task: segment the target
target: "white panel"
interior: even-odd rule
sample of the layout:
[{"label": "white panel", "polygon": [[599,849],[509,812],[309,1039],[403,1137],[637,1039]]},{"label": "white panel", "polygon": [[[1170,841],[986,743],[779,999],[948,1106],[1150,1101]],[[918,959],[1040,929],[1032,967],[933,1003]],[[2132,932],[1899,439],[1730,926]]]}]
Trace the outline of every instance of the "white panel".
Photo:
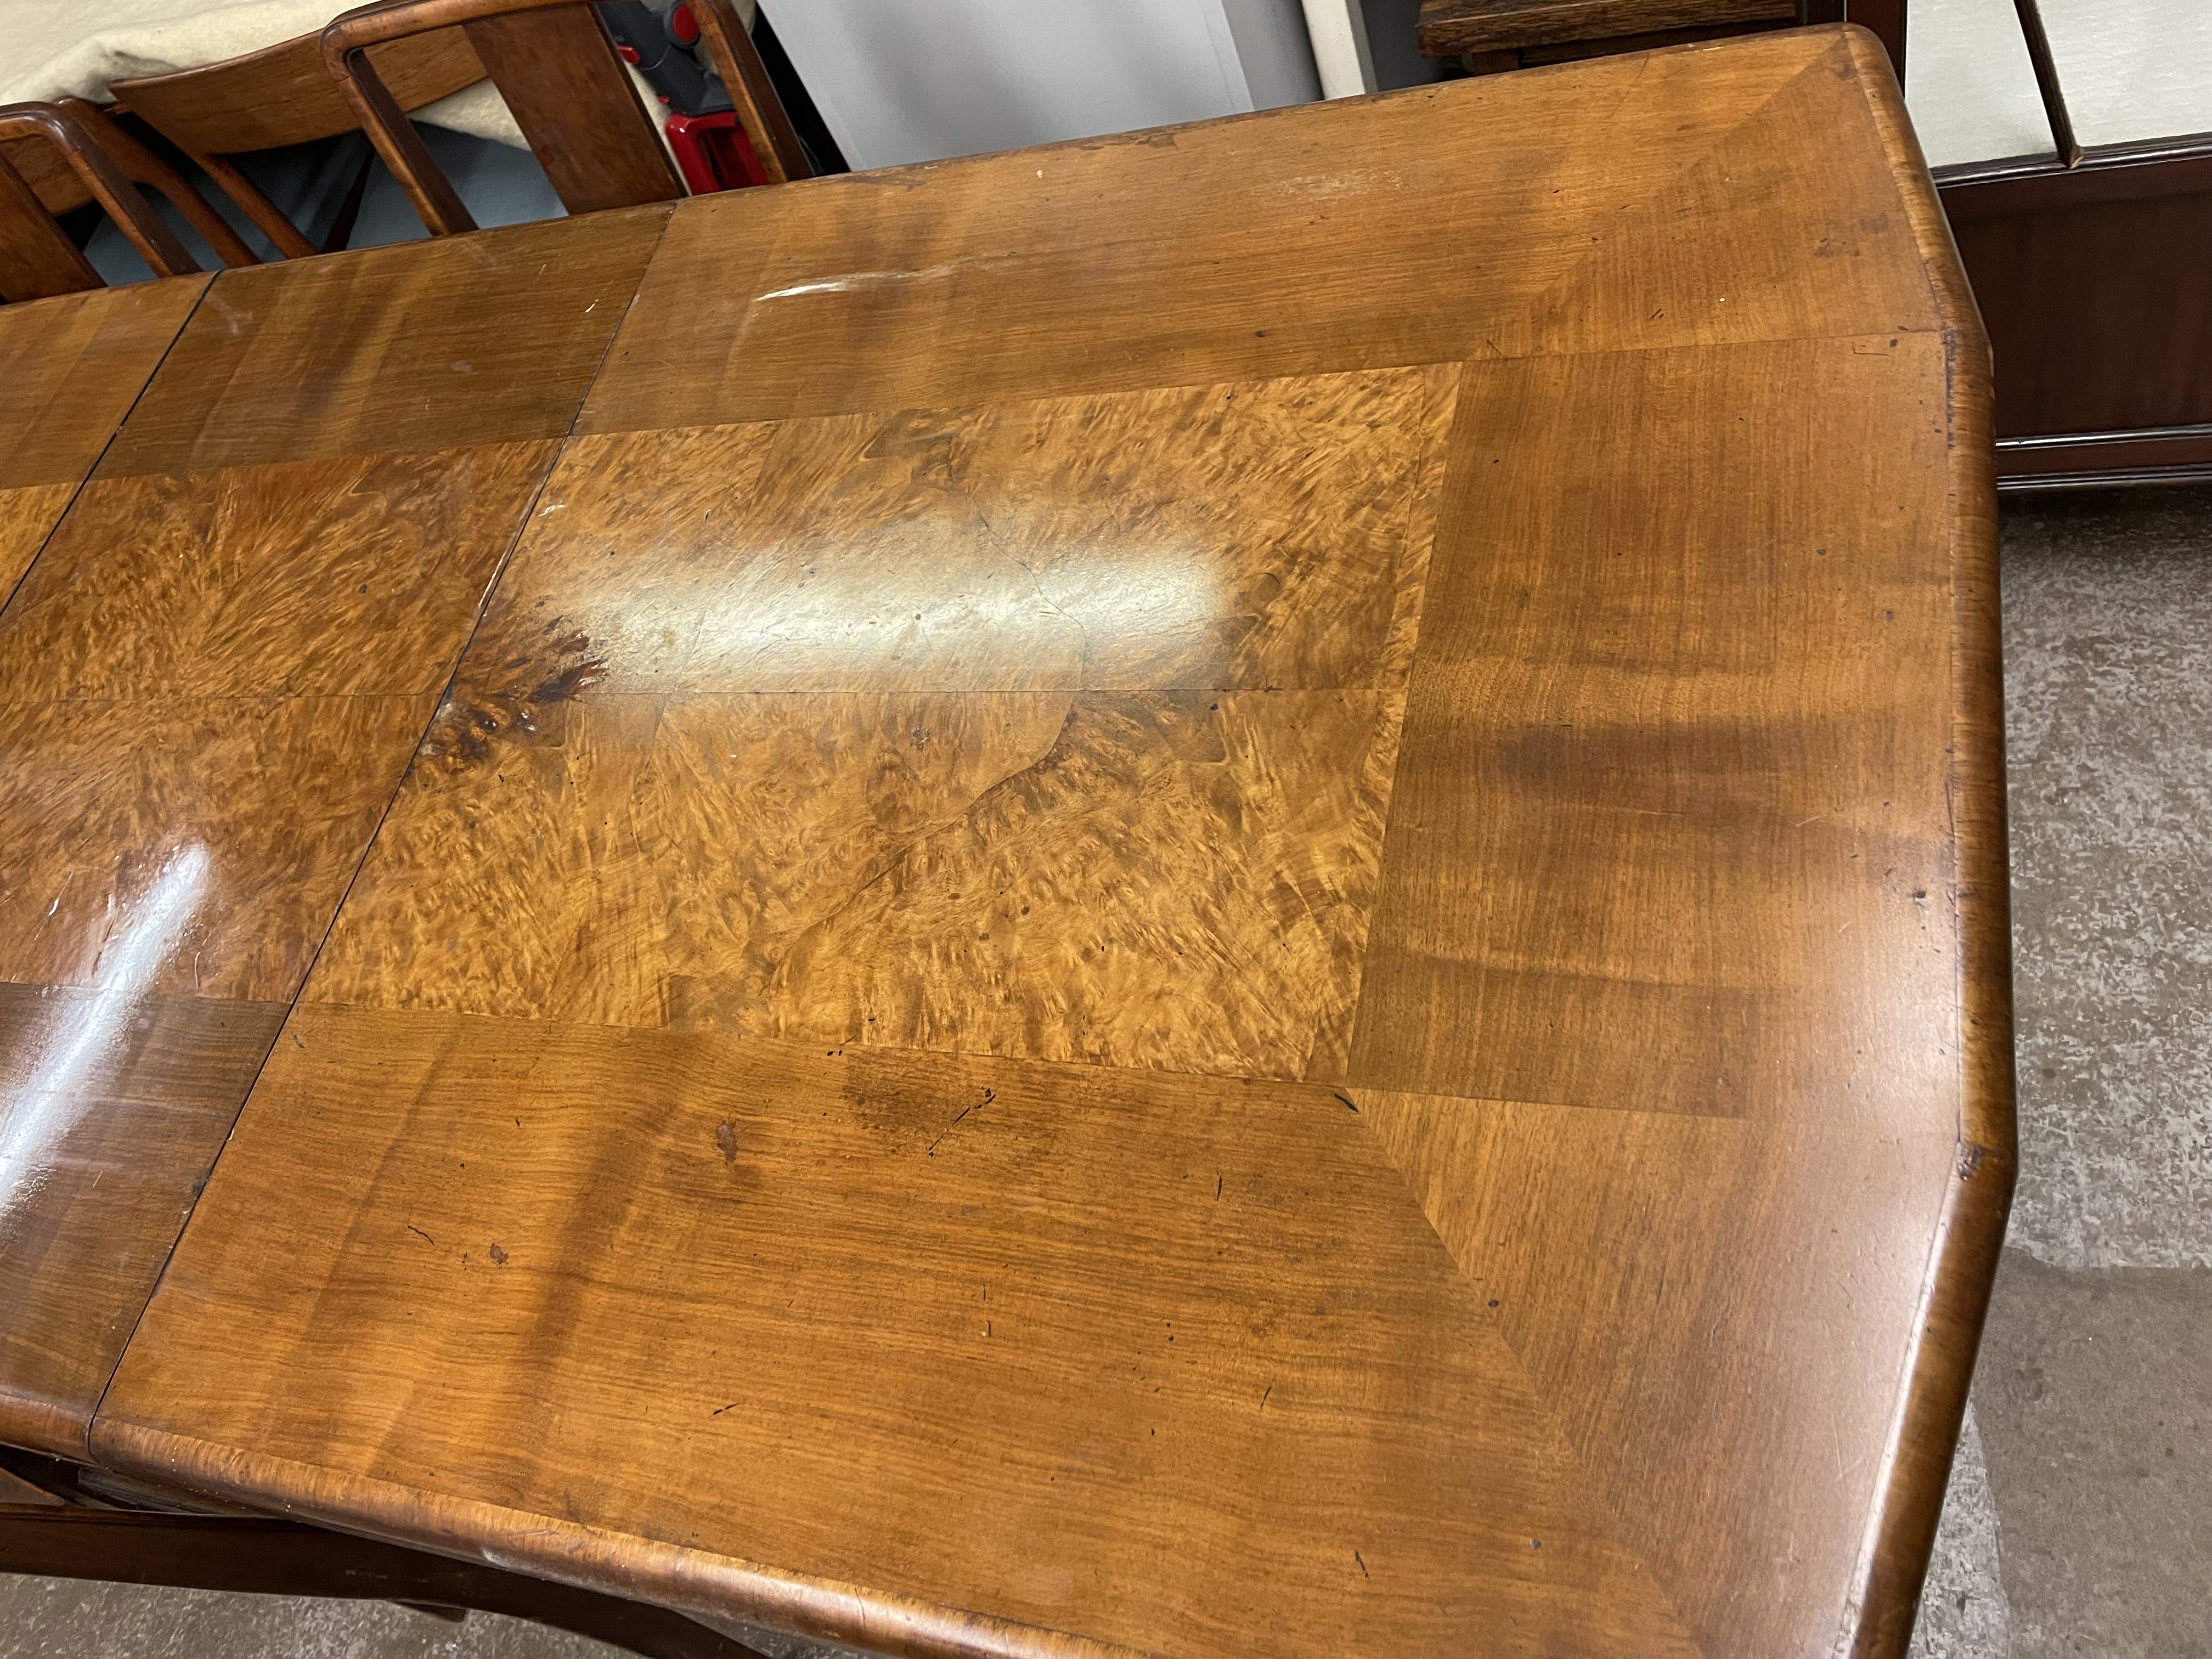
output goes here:
[{"label": "white panel", "polygon": [[1361,95],[1378,89],[1360,0],[1303,0],[1303,6],[1318,70],[1323,96],[1330,99]]},{"label": "white panel", "polygon": [[[2041,8],[2078,139],[2087,146],[2212,131],[2212,0],[2042,0]],[[2012,0],[1912,0],[1908,10],[1906,100],[1929,162],[1933,167],[2051,152],[2050,133]]]},{"label": "white panel", "polygon": [[931,160],[1217,116],[1251,109],[1253,102],[1220,0],[767,0],[763,8],[849,163],[857,168]]},{"label": "white panel", "polygon": [[1909,0],[1905,88],[1908,107],[1929,167],[2051,151],[2051,137],[2012,0]]},{"label": "white panel", "polygon": [[1255,108],[1268,108],[1316,100],[1321,95],[1320,84],[1300,0],[1223,0],[1224,9]]},{"label": "white panel", "polygon": [[2077,136],[2087,146],[2212,131],[2212,0],[2043,0],[2042,10]]}]

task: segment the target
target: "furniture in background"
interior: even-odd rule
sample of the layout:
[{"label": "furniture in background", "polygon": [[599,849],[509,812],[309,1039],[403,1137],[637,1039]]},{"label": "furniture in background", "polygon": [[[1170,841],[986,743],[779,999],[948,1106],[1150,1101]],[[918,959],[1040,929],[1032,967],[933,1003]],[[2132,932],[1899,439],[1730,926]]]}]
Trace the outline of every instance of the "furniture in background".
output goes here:
[{"label": "furniture in background", "polygon": [[[570,213],[682,199],[689,192],[601,20],[592,9],[565,0],[404,0],[334,19],[320,36],[324,63],[352,104],[359,122],[434,236],[474,229],[476,223],[409,121],[372,58],[372,50],[459,23]],[[733,101],[738,120],[760,167],[772,183],[810,176],[811,167],[757,52],[727,0],[693,0],[702,45]]]},{"label": "furniture in background", "polygon": [[[0,107],[0,300],[14,302],[100,287],[103,281],[53,216],[86,202],[95,202],[160,276],[197,272],[198,263],[137,188],[139,178],[189,198],[189,185],[86,104],[22,103]],[[223,234],[246,264],[253,258],[225,228]],[[30,168],[38,185],[27,179],[19,163]]]},{"label": "furniture in background", "polygon": [[[2095,34],[2069,41],[2071,71],[2048,34],[2034,0],[2016,0],[2023,39],[2051,143],[2051,153],[1954,164],[1936,170],[1938,188],[1996,352],[1996,428],[2000,488],[2038,490],[2212,479],[2212,131],[2082,143],[2066,88],[2070,77],[2110,99],[2094,52],[2117,22],[2108,19]],[[2200,88],[2212,81],[2212,15],[2201,6],[2166,18],[2185,82],[2192,64],[2200,100],[2194,108],[2168,94],[2150,100],[2169,120],[2212,112]],[[2109,113],[2097,109],[2092,131],[2111,129]]]},{"label": "furniture in background", "polygon": [[1421,52],[1428,57],[1457,58],[1471,74],[1493,73],[1803,25],[1848,21],[1867,27],[1882,41],[1901,77],[1905,60],[1905,0],[1423,0],[1417,33]]},{"label": "furniture in background", "polygon": [[[258,257],[185,179],[134,132],[125,114],[79,98],[64,96],[50,101],[104,151],[126,181],[155,190],[204,240],[224,264],[235,266],[258,263]],[[0,144],[0,154],[32,188],[48,213],[58,216],[97,202],[79,163],[43,133],[40,137],[15,138]],[[130,236],[132,227],[118,226]]]},{"label": "furniture in background", "polygon": [[[0,56],[0,102],[47,100],[72,95],[106,104],[115,78],[155,76],[245,57],[314,33],[347,6],[347,0],[257,0],[243,6],[232,0],[15,0],[5,8],[6,53]],[[480,83],[421,107],[416,118],[451,132],[521,149],[520,135],[489,88]]]},{"label": "furniture in background", "polygon": [[[300,143],[353,131],[359,124],[356,110],[324,63],[319,37],[311,33],[222,62],[156,76],[113,80],[109,89],[121,103],[179,147],[227,194],[286,258],[298,258],[320,252],[230,158],[240,153]],[[420,108],[483,79],[486,70],[464,29],[447,27],[414,34],[378,49],[373,58],[392,105],[403,111]]]},{"label": "furniture in background", "polygon": [[583,1635],[651,1659],[766,1659],[744,1644],[667,1609],[470,1562],[279,1519],[182,1507],[179,1494],[161,1498],[59,1460],[0,1447],[0,1572],[319,1599],[386,1600],[453,1620],[473,1610],[496,1613]]},{"label": "furniture in background", "polygon": [[2188,137],[2087,149],[2075,167],[2041,159],[1939,171],[1939,190],[1996,356],[1996,434],[2001,489],[2046,489],[2212,479],[2212,132]]},{"label": "furniture in background", "polygon": [[1796,0],[1423,0],[1417,36],[1421,52],[1430,58],[1455,59],[1470,74],[1494,73],[1792,26],[1797,21]]}]

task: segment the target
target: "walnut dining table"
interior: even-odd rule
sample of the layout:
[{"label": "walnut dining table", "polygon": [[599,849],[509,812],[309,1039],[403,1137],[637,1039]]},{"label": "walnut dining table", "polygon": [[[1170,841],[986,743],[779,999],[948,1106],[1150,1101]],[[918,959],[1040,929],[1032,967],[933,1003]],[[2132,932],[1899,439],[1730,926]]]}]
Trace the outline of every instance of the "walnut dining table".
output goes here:
[{"label": "walnut dining table", "polygon": [[1903,1652],[1942,1498],[2012,1182],[2010,1033],[1987,350],[1885,58],[1863,32],[1819,28],[252,269],[0,309],[0,1437],[129,1481],[889,1653],[935,1656],[1818,1656]]}]

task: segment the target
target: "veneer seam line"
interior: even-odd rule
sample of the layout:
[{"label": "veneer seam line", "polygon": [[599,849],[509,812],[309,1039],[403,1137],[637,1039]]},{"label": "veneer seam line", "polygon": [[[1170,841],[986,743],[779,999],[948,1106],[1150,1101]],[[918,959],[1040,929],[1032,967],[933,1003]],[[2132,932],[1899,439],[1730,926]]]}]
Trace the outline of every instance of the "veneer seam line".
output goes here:
[{"label": "veneer seam line", "polygon": [[[873,1056],[911,1056],[954,1066],[962,1063],[1029,1068],[1043,1074],[1066,1072],[1085,1076],[1103,1073],[1130,1079],[1194,1079],[1318,1091],[1322,1099],[1336,1101],[1364,1092],[1405,1095],[1449,1107],[1604,1113],[1649,1120],[1742,1124],[1771,1128],[1812,1120],[1761,1118],[1747,1114],[1676,1109],[1659,1110],[1637,1106],[1502,1096],[1463,1095],[1436,1091],[1406,1091],[1341,1079],[1284,1077],[1243,1072],[1108,1064],[1079,1060],[884,1043],[851,1043],[847,1052]],[[787,1048],[804,1054],[818,1045],[781,1036],[764,1036],[713,1028],[692,1028],[483,1012],[440,1006],[404,1005],[307,996],[304,988],[288,1006],[309,1007],[338,1016],[407,1016],[494,1022],[512,1026],[551,1027],[570,1031],[616,1033],[646,1037],[704,1038],[738,1044]],[[1352,1109],[1364,1111],[1354,1100]]]},{"label": "veneer seam line", "polygon": [[214,285],[223,272],[209,275],[166,343],[161,353],[104,440],[98,453],[79,475],[67,502],[46,530],[37,551],[25,565],[4,600],[0,600],[0,623],[3,624],[14,602],[88,485],[93,481],[106,456]]},{"label": "veneer seam line", "polygon": [[[1666,353],[1699,353],[1794,343],[1818,344],[1944,334],[1944,327],[1908,323],[1827,333],[1764,332],[1711,342],[1684,340],[1639,344],[1551,348],[1531,350],[1489,349],[1474,353],[1328,366],[1244,379],[1212,375],[1189,380],[1146,381],[1141,386],[1103,385],[995,393],[987,401],[994,407],[1203,390],[1219,386],[1263,387],[1281,384],[1301,384],[1333,377],[1455,368],[1471,368],[1510,362],[1650,356]],[[673,425],[608,425],[570,434],[569,442],[652,436],[672,437],[825,421],[895,418],[916,406],[908,403],[873,404]]]},{"label": "veneer seam line", "polygon": [[[477,601],[468,634],[455,652],[443,686],[432,699],[428,714],[405,765],[388,795],[330,915],[322,936],[307,955],[298,981],[286,999],[286,1018],[279,1022],[233,1115],[221,1145],[210,1160],[195,1192],[192,1206],[180,1224],[149,1293],[141,1304],[86,1421],[87,1453],[91,1459],[94,1434],[108,1395],[149,1310],[160,1293],[193,1216],[198,1212],[198,1200],[212,1183],[224,1153],[257,1090],[259,1079],[307,985],[361,873],[375,848],[389,815],[414,772],[414,757],[452,691],[517,546],[536,517],[538,507],[588,397],[622,329],[619,325],[609,331],[592,376],[579,391],[564,431],[553,442],[535,483]],[[625,323],[671,216],[661,215],[625,307]]]}]

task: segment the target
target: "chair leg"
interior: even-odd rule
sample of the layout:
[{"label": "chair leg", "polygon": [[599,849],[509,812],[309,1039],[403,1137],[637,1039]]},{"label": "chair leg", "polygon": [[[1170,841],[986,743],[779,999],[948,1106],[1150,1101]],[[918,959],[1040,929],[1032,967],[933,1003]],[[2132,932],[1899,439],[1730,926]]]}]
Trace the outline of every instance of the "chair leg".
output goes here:
[{"label": "chair leg", "polygon": [[368,183],[378,158],[373,146],[364,156],[324,241],[322,251],[328,253],[344,250],[349,245],[358,220]]},{"label": "chair leg", "polygon": [[757,1650],[668,1609],[406,1548],[283,1521],[0,1504],[0,1571],[33,1575],[332,1599],[374,1599],[481,1610],[513,1616],[604,1641],[650,1659],[765,1659]]},{"label": "chair leg", "polygon": [[241,170],[222,157],[187,151],[192,160],[254,223],[286,258],[313,257],[319,251]]}]

